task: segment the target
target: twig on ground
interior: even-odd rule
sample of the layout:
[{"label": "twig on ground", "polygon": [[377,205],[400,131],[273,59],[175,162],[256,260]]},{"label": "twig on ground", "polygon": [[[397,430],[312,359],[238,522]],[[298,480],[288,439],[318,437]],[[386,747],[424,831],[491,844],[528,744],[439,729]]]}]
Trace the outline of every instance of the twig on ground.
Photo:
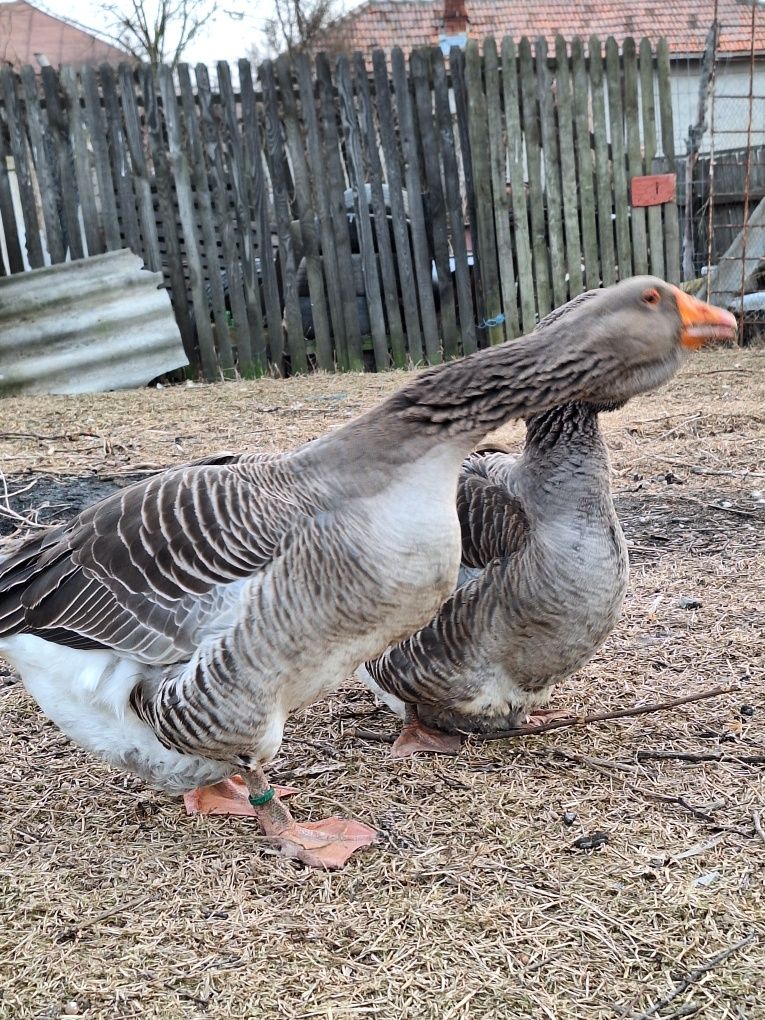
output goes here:
[{"label": "twig on ground", "polygon": [[133,909],[151,898],[151,894],[144,894],[139,897],[121,902],[106,910],[90,918],[85,919],[67,929],[58,936],[57,942],[71,941],[84,929],[92,927],[113,916]]},{"label": "twig on ground", "polygon": [[752,817],[755,831],[765,844],[765,828],[763,828],[762,820],[761,816],[763,812],[755,810],[752,813]]},{"label": "twig on ground", "polygon": [[765,764],[765,755],[726,755],[721,752],[687,752],[656,750],[638,750],[637,755],[637,761],[654,760],[675,760],[693,763],[714,762],[720,762],[738,764]]},{"label": "twig on ground", "polygon": [[576,754],[562,749],[556,748],[551,752],[553,757],[557,757],[578,764],[582,764],[590,766],[600,771],[616,770],[632,774],[637,771],[635,766],[598,757],[580,754]]},{"label": "twig on ground", "polygon": [[710,958],[707,963],[688,972],[687,977],[683,978],[676,984],[674,989],[648,1009],[639,1014],[633,1014],[630,1020],[647,1020],[672,1002],[680,995],[704,976],[737,952],[756,940],[756,933],[750,933],[747,937]]},{"label": "twig on ground", "polygon": [[359,727],[353,730],[352,736],[367,741],[393,744],[397,737],[393,734],[371,730]]},{"label": "twig on ground", "polygon": [[567,727],[580,727],[591,723],[636,716],[673,708],[698,701],[736,692],[738,687],[716,687],[709,690],[671,700],[610,712],[598,713],[561,719],[553,719],[543,723],[525,725],[504,730],[472,735],[481,740],[491,740],[542,733],[550,730]]}]

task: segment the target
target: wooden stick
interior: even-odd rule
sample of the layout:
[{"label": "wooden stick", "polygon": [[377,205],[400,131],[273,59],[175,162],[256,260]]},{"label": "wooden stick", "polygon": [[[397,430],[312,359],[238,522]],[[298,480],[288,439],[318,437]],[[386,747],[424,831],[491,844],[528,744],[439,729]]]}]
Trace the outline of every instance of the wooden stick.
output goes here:
[{"label": "wooden stick", "polygon": [[765,764],[765,755],[726,755],[721,752],[681,752],[657,750],[641,750],[637,752],[637,761],[652,760],[676,760],[694,763],[711,762],[719,762],[739,764]]},{"label": "wooden stick", "polygon": [[595,722],[636,716],[673,708],[706,699],[736,692],[739,688],[731,687],[716,687],[711,689],[671,700],[610,712],[598,713],[561,719],[554,719],[544,723],[523,725],[505,730],[472,735],[482,740],[493,740],[526,735],[533,735],[555,729],[574,726],[582,726]]},{"label": "wooden stick", "polygon": [[680,980],[672,991],[642,1013],[633,1015],[631,1020],[647,1020],[672,1002],[692,985],[698,982],[701,978],[738,951],[755,941],[758,936],[753,932],[737,943],[711,957],[706,964],[689,971],[688,976]]},{"label": "wooden stick", "polygon": [[61,933],[57,939],[59,943],[75,939],[80,932],[118,914],[135,908],[151,898],[151,894],[144,894],[135,898],[117,903],[112,907],[92,917],[84,919]]}]

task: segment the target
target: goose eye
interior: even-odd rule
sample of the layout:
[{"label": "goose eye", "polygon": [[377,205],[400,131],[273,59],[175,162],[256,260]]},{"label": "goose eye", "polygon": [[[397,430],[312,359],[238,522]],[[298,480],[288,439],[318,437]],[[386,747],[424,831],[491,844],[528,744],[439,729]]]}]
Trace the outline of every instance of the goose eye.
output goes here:
[{"label": "goose eye", "polygon": [[643,303],[650,306],[655,306],[659,304],[660,300],[660,293],[654,288],[649,288],[644,291],[641,297]]}]

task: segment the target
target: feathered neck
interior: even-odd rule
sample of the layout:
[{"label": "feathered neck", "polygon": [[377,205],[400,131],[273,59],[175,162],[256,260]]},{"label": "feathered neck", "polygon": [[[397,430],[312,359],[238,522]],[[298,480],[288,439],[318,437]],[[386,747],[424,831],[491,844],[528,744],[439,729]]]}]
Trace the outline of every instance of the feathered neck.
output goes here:
[{"label": "feathered neck", "polygon": [[[431,437],[462,439],[470,447],[484,435],[512,418],[543,412],[582,391],[584,382],[595,369],[595,359],[573,345],[570,333],[551,324],[544,331],[544,337],[534,334],[481,351],[471,356],[425,372],[380,405],[378,412],[406,424],[416,424],[417,430]],[[601,355],[601,362],[607,361],[607,352]]]},{"label": "feathered neck", "polygon": [[599,409],[588,403],[573,401],[528,418],[526,422],[526,448],[548,451],[561,444],[578,446],[599,443],[600,435],[598,415]]}]

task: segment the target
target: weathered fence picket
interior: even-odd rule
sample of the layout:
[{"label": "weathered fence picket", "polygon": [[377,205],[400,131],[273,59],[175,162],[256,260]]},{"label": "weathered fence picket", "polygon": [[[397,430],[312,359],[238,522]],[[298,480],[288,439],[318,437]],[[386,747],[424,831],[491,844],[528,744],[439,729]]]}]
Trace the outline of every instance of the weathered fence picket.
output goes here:
[{"label": "weathered fence picket", "polygon": [[228,64],[217,64],[214,82],[206,66],[152,69],[130,65],[0,72],[0,275],[127,246],[165,276],[188,358],[206,379],[324,369],[380,369],[425,361],[432,364],[529,331],[542,316],[584,289],[649,270],[679,280],[679,230],[676,204],[630,208],[630,178],[674,168],[668,49],[642,41],[557,38],[469,42],[465,50],[429,50],[372,54],[371,71],[363,55],[281,57],[254,70],[242,59],[235,84]]}]

